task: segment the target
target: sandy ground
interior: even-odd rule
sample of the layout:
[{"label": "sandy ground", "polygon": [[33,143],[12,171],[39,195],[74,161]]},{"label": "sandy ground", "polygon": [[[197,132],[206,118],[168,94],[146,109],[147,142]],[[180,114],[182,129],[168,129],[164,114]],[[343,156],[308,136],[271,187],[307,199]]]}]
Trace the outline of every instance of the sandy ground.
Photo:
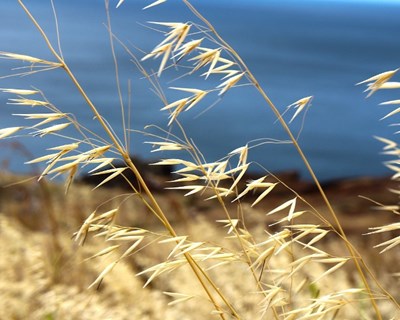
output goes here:
[{"label": "sandy ground", "polygon": [[[104,211],[119,206],[121,211],[117,223],[122,225],[149,229],[162,233],[162,227],[138,198],[130,195],[128,191],[121,188],[92,190],[92,186],[77,184],[73,185],[68,195],[64,194],[63,186],[43,181],[39,184],[34,178],[17,176],[4,172],[0,176],[0,251],[2,255],[0,289],[0,319],[179,319],[205,319],[209,313],[209,304],[197,301],[168,306],[171,298],[163,294],[164,291],[181,292],[198,291],[190,271],[186,271],[163,278],[142,289],[143,284],[148,278],[134,275],[161,260],[167,252],[149,249],[144,251],[143,255],[129,258],[107,277],[99,291],[87,290],[88,286],[112,259],[83,261],[105,247],[101,240],[91,239],[83,248],[79,248],[71,238],[90,213],[97,209]],[[392,204],[397,202],[397,196],[387,191],[395,185],[387,178],[378,179],[363,178],[331,182],[325,185],[326,192],[345,230],[381,280],[399,299],[398,280],[391,275],[398,273],[399,253],[397,248],[385,255],[380,255],[372,246],[384,240],[385,236],[362,236],[369,228],[394,222],[396,217],[392,214],[372,208],[377,205],[365,198],[370,198],[379,203]],[[223,210],[215,201],[204,201],[201,197],[188,198],[177,192],[161,192],[156,196],[178,232],[198,241],[225,241],[226,231],[214,221],[225,218]],[[247,227],[257,236],[265,236],[264,229],[274,233],[276,227],[269,227],[279,216],[267,216],[266,212],[294,196],[284,187],[280,187],[254,209],[250,205],[257,195],[250,195],[242,204],[240,213],[228,200],[227,207],[233,214],[244,215]],[[244,290],[254,290],[248,287],[241,269],[236,266],[223,273],[217,271],[213,274],[232,295],[245,318],[253,318],[254,307],[259,302],[250,295],[243,296]],[[297,179],[295,175],[287,175],[287,185],[301,193],[305,200],[321,213],[329,217],[325,206],[312,185]],[[331,287],[338,283],[351,285],[355,280],[353,271],[346,268],[335,274]],[[334,238],[328,238],[324,244],[334,253],[343,254],[343,249]],[[389,314],[395,312],[390,305],[382,303],[382,309]],[[310,213],[302,222],[307,223],[316,221]],[[310,210],[307,206],[299,200],[299,209]]]}]

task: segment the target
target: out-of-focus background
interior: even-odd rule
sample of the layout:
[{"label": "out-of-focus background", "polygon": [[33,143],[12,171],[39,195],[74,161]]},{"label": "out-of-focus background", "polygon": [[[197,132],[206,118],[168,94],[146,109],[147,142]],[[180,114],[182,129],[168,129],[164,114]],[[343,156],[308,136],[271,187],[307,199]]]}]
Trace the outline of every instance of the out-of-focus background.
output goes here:
[{"label": "out-of-focus background", "polygon": [[[384,287],[399,301],[399,246],[384,254],[378,254],[383,247],[373,248],[398,233],[363,236],[373,227],[392,224],[399,216],[372,207],[378,203],[389,204],[398,203],[398,194],[387,191],[399,187],[387,177],[390,173],[382,164],[381,143],[373,139],[373,135],[392,138],[395,130],[387,120],[379,121],[390,109],[377,105],[383,101],[397,99],[396,92],[379,92],[365,100],[364,87],[354,85],[375,74],[399,67],[400,1],[288,0],[192,0],[193,4],[208,18],[225,40],[235,48],[281,111],[300,98],[313,95],[314,99],[308,111],[294,120],[291,126],[318,176],[344,230]],[[143,271],[169,259],[170,249],[159,242],[164,231],[163,225],[150,211],[147,202],[134,195],[116,178],[103,188],[93,190],[94,186],[75,181],[66,196],[63,184],[46,179],[36,180],[41,168],[22,164],[28,160],[50,153],[45,149],[71,142],[63,137],[49,135],[42,137],[23,137],[0,140],[0,319],[116,319],[166,320],[177,319],[210,319],[210,302],[202,298],[171,305],[173,299],[162,292],[186,293],[200,297],[202,290],[190,271],[184,267],[165,273],[143,288],[151,275]],[[326,229],[325,222],[315,217],[320,214],[328,220],[326,205],[308,176],[296,152],[289,144],[266,144],[250,150],[249,161],[257,161],[252,170],[261,170],[261,165],[276,173],[283,182],[255,207],[251,205],[265,190],[250,192],[237,203],[228,197],[223,207],[212,201],[206,201],[207,193],[186,197],[179,191],[164,189],[176,176],[157,173],[144,161],[135,160],[148,184],[178,235],[187,235],[188,239],[226,248],[227,252],[238,252],[238,258],[209,271],[221,292],[228,292],[243,319],[261,318],[260,308],[268,301],[258,293],[247,264],[239,263],[243,255],[234,242],[227,239],[227,228],[215,221],[225,221],[227,212],[247,228],[257,243],[263,243],[281,228],[277,220],[286,221],[281,213],[265,215],[294,197],[292,189],[308,201],[297,201],[295,214],[305,213],[294,220],[300,225],[312,223]],[[116,132],[122,137],[123,133],[109,34],[105,25],[107,18],[103,0],[54,0],[57,16],[62,54],[84,89]],[[231,89],[219,102],[216,95],[180,116],[187,133],[209,161],[214,161],[251,140],[253,145],[265,138],[283,140],[287,138],[265,103],[250,85]],[[14,61],[0,59],[0,128],[25,125],[30,121],[11,115],[46,111],[39,107],[9,105],[6,99],[15,97],[1,92],[3,88],[26,89],[32,87],[42,90],[46,98],[64,112],[73,113],[79,122],[96,133],[101,134],[92,113],[62,70],[11,78],[6,75],[35,69]],[[149,11],[141,8],[153,1],[127,0],[116,10],[117,0],[110,0],[112,32],[140,59],[162,41],[161,27],[145,23],[149,21],[173,22],[198,21],[179,1],[172,0]],[[115,43],[124,103],[131,106],[131,128],[140,130],[151,123],[166,129],[169,114],[160,111],[162,104],[121,46]],[[54,60],[40,35],[16,1],[4,0],[0,2],[0,50]],[[89,235],[81,248],[72,238],[92,212],[98,216],[116,208],[118,214],[110,225],[142,228],[151,231],[135,253],[120,261],[125,244],[113,251],[103,251],[111,242],[107,231],[105,238]],[[313,281],[331,267],[318,264],[300,268],[296,275],[302,282],[302,293],[290,294],[286,300],[298,307],[328,293],[358,286],[354,269],[347,264],[315,286]],[[175,72],[186,72],[183,67],[162,73],[159,83],[169,102],[182,96],[167,87],[186,87],[207,89],[220,83],[219,77],[206,80],[198,75],[177,79]],[[58,47],[54,16],[50,0],[24,0],[54,45]],[[281,278],[280,267],[293,275],[293,250],[290,244],[289,260],[279,254],[266,258],[268,268],[259,273]],[[358,292],[350,313],[333,311],[332,317],[373,319],[372,308]],[[154,154],[140,133],[131,136],[130,151],[141,158],[176,157],[170,154]],[[317,244],[335,257],[349,257],[342,240],[331,233]],[[383,319],[400,319],[398,308],[377,295]],[[117,259],[118,263],[95,291],[86,288]],[[245,189],[247,180],[257,178],[266,172],[256,172],[244,177],[236,187],[239,193]],[[159,60],[143,62],[148,70],[158,70]],[[300,288],[290,275],[290,288]],[[69,128],[62,133],[74,135],[75,131]],[[289,120],[295,111],[291,110],[285,116]],[[188,39],[204,36],[191,34]]]},{"label": "out-of-focus background", "polygon": [[[388,175],[389,171],[382,165],[381,144],[371,136],[391,137],[394,130],[389,121],[378,120],[389,111],[388,107],[378,107],[379,102],[396,98],[394,92],[379,93],[365,100],[364,88],[354,85],[372,75],[399,67],[400,45],[398,39],[400,6],[398,1],[316,1],[203,1],[192,2],[214,25],[223,37],[238,51],[280,110],[297,100],[310,95],[315,96],[303,122],[300,116],[291,125],[296,134],[304,124],[299,140],[321,180],[347,177]],[[110,124],[121,134],[121,119],[108,34],[105,26],[106,16],[103,1],[55,0],[61,44],[65,59]],[[209,161],[213,161],[251,140],[262,138],[287,139],[275,119],[253,88],[246,87],[232,89],[223,99],[207,112],[203,112],[209,105],[197,106],[182,118],[189,134]],[[141,10],[149,1],[126,0],[119,9],[115,8],[117,1],[111,1],[111,15],[113,32],[140,58],[145,54],[135,48],[148,52],[162,40],[163,35],[144,26],[147,21],[182,21],[195,19],[179,1],[173,1],[150,10]],[[0,5],[0,50],[26,54],[43,58],[52,59],[45,44],[32,24],[15,1],[2,1]],[[125,103],[128,99],[128,81],[132,81],[132,128],[142,130],[145,125],[154,124],[166,127],[168,115],[159,111],[163,104],[152,92],[122,48],[116,44]],[[0,79],[0,88],[24,88],[32,86],[42,89],[47,98],[61,109],[75,114],[87,126],[94,129],[95,123],[89,110],[63,73],[59,70],[29,77]],[[289,145],[268,145],[251,150],[250,157],[272,171],[298,170],[307,177],[299,158]],[[55,45],[57,39],[50,1],[31,0],[26,2]],[[8,95],[0,94],[0,127],[19,125],[24,121],[20,118],[12,117],[11,113],[26,113],[27,108],[7,105]],[[207,82],[199,76],[173,81],[166,76],[160,80],[168,98],[176,98],[176,93],[168,90],[169,86],[207,88]],[[34,156],[42,155],[45,148],[55,146],[61,142],[48,136],[42,139],[20,138]],[[131,146],[132,152],[143,157],[149,157],[149,146],[141,144],[146,138],[134,134]],[[23,173],[22,161],[15,161],[15,153],[11,155],[3,147],[2,158],[10,170]],[[3,60],[0,69],[0,76],[9,74],[15,65]],[[156,70],[159,61],[146,65]],[[293,113],[286,115],[289,120]],[[12,156],[14,161],[6,161]]]}]

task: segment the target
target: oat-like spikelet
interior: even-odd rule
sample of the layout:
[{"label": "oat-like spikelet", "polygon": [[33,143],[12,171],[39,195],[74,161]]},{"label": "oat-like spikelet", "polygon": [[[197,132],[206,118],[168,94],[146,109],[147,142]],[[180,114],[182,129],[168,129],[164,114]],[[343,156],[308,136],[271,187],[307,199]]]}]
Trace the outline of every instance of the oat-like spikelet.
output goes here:
[{"label": "oat-like spikelet", "polygon": [[180,49],[176,54],[172,57],[178,61],[180,60],[191,53],[196,49],[199,48],[204,38],[199,39],[193,40],[183,44],[180,47]]},{"label": "oat-like spikelet", "polygon": [[173,237],[169,238],[159,241],[159,243],[176,243],[176,245],[170,253],[167,259],[171,258],[185,243],[188,237],[186,236],[179,236],[177,237]]},{"label": "oat-like spikelet", "polygon": [[265,290],[261,292],[259,292],[265,296],[260,304],[261,308],[260,312],[261,314],[261,318],[264,318],[266,313],[270,310],[275,307],[283,307],[288,304],[287,297],[286,299],[287,294],[286,290],[280,286],[271,285],[267,285]]},{"label": "oat-like spikelet", "polygon": [[228,220],[226,219],[224,220],[216,220],[216,222],[223,223],[225,223],[224,227],[227,228],[229,228],[227,232],[227,234],[233,233],[232,232],[233,230],[237,228],[237,226],[240,221],[239,219],[232,219]]},{"label": "oat-like spikelet", "polygon": [[367,84],[367,88],[364,92],[369,92],[367,96],[368,97],[378,90],[382,89],[384,87],[385,83],[389,81],[392,77],[398,70],[399,69],[395,69],[395,70],[388,71],[378,74],[358,83],[355,85],[366,84]]},{"label": "oat-like spikelet", "polygon": [[221,74],[225,76],[221,79],[223,79],[234,76],[235,75],[240,71],[236,69],[228,69],[236,65],[236,63],[230,60],[220,57],[219,56],[218,62],[223,63],[217,67],[215,67],[210,71],[202,74],[202,76],[207,76],[208,72],[210,74]]},{"label": "oat-like spikelet", "polygon": [[103,167],[111,165],[115,158],[111,158],[99,157],[100,158],[96,158],[85,160],[85,164],[98,164],[98,165],[89,171],[90,174],[97,171]]},{"label": "oat-like spikelet", "polygon": [[113,252],[121,247],[121,245],[117,244],[119,245],[115,245],[107,247],[104,249],[98,252],[90,257],[85,259],[85,261],[86,261],[97,258],[103,256],[104,256],[112,252]]},{"label": "oat-like spikelet", "polygon": [[22,129],[24,128],[22,127],[8,127],[10,128],[6,128],[0,129],[0,139],[3,139],[7,137],[11,136]]},{"label": "oat-like spikelet", "polygon": [[122,3],[126,0],[119,0],[119,1],[116,6],[117,9],[121,4],[122,6]]},{"label": "oat-like spikelet", "polygon": [[88,289],[96,287],[99,287],[101,283],[108,273],[110,273],[118,263],[118,261],[113,261],[115,262],[110,263],[98,276],[90,285],[88,288]]},{"label": "oat-like spikelet", "polygon": [[184,145],[178,143],[170,142],[145,142],[146,144],[150,144],[154,147],[157,146],[157,149],[154,149],[150,152],[167,151],[173,151],[184,150],[188,148]]},{"label": "oat-like spikelet", "polygon": [[47,149],[53,151],[58,151],[57,153],[53,153],[34,159],[30,161],[26,162],[27,164],[36,163],[40,162],[47,161],[48,164],[44,170],[39,178],[39,180],[49,173],[49,172],[58,162],[65,155],[74,150],[78,148],[79,144],[80,143],[74,143],[70,144],[67,144]]},{"label": "oat-like spikelet", "polygon": [[95,212],[92,212],[86,219],[83,223],[78,231],[74,235],[75,240],[80,246],[83,245],[86,239],[87,235],[89,231],[90,226],[92,222],[95,217]]},{"label": "oat-like spikelet", "polygon": [[256,200],[252,203],[252,207],[254,206],[267,196],[274,188],[278,183],[264,182],[264,180],[268,177],[264,176],[260,178],[255,180],[250,181],[246,184],[246,188],[232,201],[236,201],[241,198],[249,192],[258,189],[258,188],[265,189]]},{"label": "oat-like spikelet", "polygon": [[170,272],[186,265],[187,265],[187,263],[186,259],[182,258],[174,260],[168,261],[166,261],[158,264],[146,269],[141,272],[140,272],[136,275],[142,275],[147,273],[151,273],[151,275],[143,286],[143,287],[147,287],[155,278],[167,272]]},{"label": "oat-like spikelet", "polygon": [[167,43],[170,43],[175,45],[176,46],[172,49],[175,51],[179,48],[185,39],[188,34],[191,27],[191,25],[186,23],[175,23],[155,22],[149,22],[149,23],[168,27],[172,30],[166,34],[166,38],[157,46],[161,46]]},{"label": "oat-like spikelet", "polygon": [[162,108],[161,110],[169,110],[173,108],[175,109],[170,113],[169,119],[170,117],[170,120],[167,125],[171,125],[176,118],[177,120],[178,115],[182,112],[187,104],[188,104],[189,100],[188,98],[185,98],[178,100],[171,103]]},{"label": "oat-like spikelet", "polygon": [[397,144],[395,141],[385,138],[376,136],[374,136],[374,138],[380,141],[386,145],[383,148],[383,150],[387,150],[388,151],[392,150],[396,150],[398,145]]},{"label": "oat-like spikelet", "polygon": [[[284,229],[274,234],[269,234],[267,231],[267,239],[263,241],[254,243],[248,242],[246,248],[252,260],[251,266],[250,267],[254,270],[259,270],[261,274],[266,271],[263,269],[276,257],[281,250],[279,248],[288,246],[286,245],[291,243],[290,239],[293,233],[288,229]],[[284,275],[286,278],[288,273],[284,268],[280,267],[282,272],[279,272],[281,279]]]},{"label": "oat-like spikelet", "polygon": [[297,109],[292,117],[289,122],[289,124],[293,122],[293,120],[297,117],[300,112],[304,110],[307,106],[309,106],[313,98],[313,96],[310,96],[300,99],[293,103],[288,106],[287,106],[286,110],[290,109],[292,107],[295,109]]},{"label": "oat-like spikelet", "polygon": [[0,51],[0,58],[2,58],[14,60],[18,60],[26,62],[29,62],[33,64],[42,64],[47,65],[60,67],[62,65],[59,63],[57,63],[45,60],[27,55],[13,53]]},{"label": "oat-like spikelet", "polygon": [[181,165],[187,168],[194,168],[189,170],[193,170],[198,167],[197,166],[194,162],[186,161],[188,160],[178,159],[163,159],[159,161],[152,164],[153,165]]},{"label": "oat-like spikelet", "polygon": [[95,172],[91,174],[94,175],[106,175],[108,176],[93,189],[95,189],[99,188],[99,187],[118,176],[122,174],[127,168],[128,167],[123,167],[121,168],[117,168],[109,169],[98,172]]},{"label": "oat-like spikelet", "polygon": [[239,154],[239,158],[238,165],[239,167],[239,165],[247,163],[248,154],[249,148],[247,144],[246,145],[241,147],[237,148],[229,153],[229,157],[230,156],[234,155]]},{"label": "oat-like spikelet", "polygon": [[10,93],[23,96],[26,95],[33,95],[38,93],[40,92],[36,90],[20,89],[2,88],[0,88],[0,92],[1,91],[5,93]]},{"label": "oat-like spikelet", "polygon": [[192,108],[197,104],[207,95],[208,91],[201,90],[192,88],[184,88],[172,87],[169,89],[172,89],[186,92],[193,93],[193,97],[192,95],[188,100],[187,104],[188,104],[185,110],[186,111],[190,110]]},{"label": "oat-like spikelet", "polygon": [[220,58],[222,48],[221,50],[220,48],[214,49],[206,48],[202,47],[198,47],[197,49],[202,52],[198,55],[188,60],[191,61],[195,61],[194,64],[194,68],[192,72],[193,72],[205,66],[210,65],[208,70],[206,74],[206,78],[209,76],[215,67]]},{"label": "oat-like spikelet", "polygon": [[24,117],[26,119],[35,119],[33,120],[40,119],[45,119],[40,122],[34,125],[33,128],[40,126],[47,123],[61,119],[66,117],[67,115],[64,113],[35,113],[31,114],[14,114],[12,115]]},{"label": "oat-like spikelet", "polygon": [[[397,107],[397,108],[393,110],[380,119],[380,120],[384,120],[395,115],[400,112],[400,107]],[[391,101],[386,101],[379,104],[385,106],[400,105],[400,100],[389,100]]]},{"label": "oat-like spikelet", "polygon": [[82,156],[86,161],[90,161],[100,157],[104,155],[107,151],[111,149],[112,146],[110,145],[105,145],[97,147],[96,147],[89,150],[83,153],[82,152]]},{"label": "oat-like spikelet", "polygon": [[400,87],[400,82],[394,82],[388,81],[384,83],[380,86],[380,89],[399,89]]},{"label": "oat-like spikelet", "polygon": [[[152,3],[144,7],[143,10],[156,6],[163,3],[167,1],[168,0],[158,0],[156,1],[155,1]],[[119,6],[121,2],[125,0],[120,0],[119,4],[118,4]]]},{"label": "oat-like spikelet", "polygon": [[[400,229],[400,222],[390,224],[379,227],[372,227],[370,228],[371,232],[367,233],[368,235],[373,234],[377,234],[379,233],[399,231]],[[400,236],[397,236],[381,243],[373,247],[377,248],[384,247],[386,247],[384,249],[379,252],[383,253],[399,245],[400,243]]]},{"label": "oat-like spikelet", "polygon": [[[188,185],[169,187],[170,190],[189,190],[184,196],[190,196],[199,193],[208,195],[204,200],[209,200],[224,197],[235,194],[235,188],[246,172],[250,165],[247,161],[248,151],[247,145],[230,152],[223,160],[209,163],[195,163],[179,159],[165,159],[152,165],[178,165],[181,167],[173,172],[180,177],[169,181],[175,183],[194,183]],[[166,150],[173,151],[177,151],[185,149],[190,152],[197,152],[196,148],[189,144],[177,143],[167,139],[167,141],[159,142],[147,142],[160,147],[156,151]],[[231,168],[229,165],[230,159],[237,155],[239,156],[238,166]],[[229,180],[230,178],[233,182],[230,186],[224,187],[219,186],[220,182]],[[193,91],[185,88],[184,91],[199,93],[199,91]]]},{"label": "oat-like spikelet", "polygon": [[392,161],[387,161],[384,163],[386,167],[390,169],[390,170],[394,172],[392,175],[391,179],[394,180],[399,180],[400,176],[400,160],[390,160]]},{"label": "oat-like spikelet", "polygon": [[333,266],[320,275],[315,279],[314,278],[313,283],[317,282],[321,279],[340,269],[349,259],[350,258],[338,257],[330,257],[326,258],[322,258],[314,259],[313,261],[317,263],[328,264],[334,264]]},{"label": "oat-like spikelet", "polygon": [[157,74],[159,78],[166,66],[167,62],[170,57],[172,52],[178,50],[187,36],[192,25],[185,23],[161,22],[150,22],[150,23],[164,26],[168,27],[172,30],[166,34],[166,38],[153,49],[150,53],[146,55],[141,59],[142,61],[146,60],[150,58],[156,58],[163,54],[163,58],[160,64],[159,69]]},{"label": "oat-like spikelet", "polygon": [[[383,150],[383,154],[396,157],[392,160],[386,161],[383,164],[393,172],[391,179],[396,181],[400,180],[400,163],[399,159],[400,153],[400,149],[397,142],[391,139],[375,136],[375,138],[384,144]],[[367,91],[370,91],[369,96],[376,91],[382,89],[395,89],[400,88],[400,82],[388,82],[399,69],[394,70],[381,73],[366,80],[360,83],[367,83]],[[400,224],[395,222],[387,225],[376,227],[371,227],[369,232],[365,235],[370,235],[386,233],[397,234],[397,231],[400,230]],[[383,253],[396,247],[400,244],[400,236],[395,236],[374,246],[376,248],[383,248],[379,253]],[[390,212],[396,215],[399,215],[399,204],[387,205],[380,204],[376,209]],[[400,108],[398,107],[385,115],[381,120],[393,117],[400,112]],[[380,103],[380,105],[391,106],[400,104],[400,100],[396,99]],[[400,191],[396,188],[389,191],[395,194],[399,195]]]},{"label": "oat-like spikelet", "polygon": [[94,254],[85,260],[90,260],[105,256],[115,252],[122,252],[116,260],[108,264],[99,275],[91,284],[88,288],[98,287],[109,272],[110,273],[116,265],[124,259],[133,254],[138,250],[140,245],[147,235],[148,231],[144,229],[115,226],[114,222],[119,211],[119,207],[100,214],[93,212],[84,222],[78,232],[74,234],[75,241],[79,243],[79,245],[83,245],[90,232],[93,233],[95,237],[104,237],[107,244],[111,243],[110,245]]},{"label": "oat-like spikelet", "polygon": [[40,129],[36,131],[31,135],[36,136],[42,137],[48,134],[52,134],[61,131],[71,125],[71,123],[69,122],[64,122],[66,123],[62,123],[58,124],[48,127]]},{"label": "oat-like spikelet", "polygon": [[287,221],[291,221],[292,220],[294,215],[295,215],[295,210],[297,197],[293,198],[280,205],[274,209],[267,213],[267,215],[271,215],[287,208],[289,208],[289,211],[286,217]]},{"label": "oat-like spikelet", "polygon": [[231,76],[232,73],[229,74],[230,77],[222,83],[221,84],[216,87],[218,88],[222,88],[218,95],[222,95],[238,83],[240,80],[245,74],[245,72],[242,72],[242,73],[235,75]]},{"label": "oat-like spikelet", "polygon": [[226,252],[223,247],[208,246],[206,246],[208,247],[200,248],[193,254],[193,258],[197,260],[198,261],[203,262],[212,260],[216,260],[219,264],[213,266],[208,268],[214,268],[223,264],[232,261],[238,260],[238,257],[232,252]]},{"label": "oat-like spikelet", "polygon": [[187,301],[194,298],[194,296],[180,293],[172,292],[165,292],[165,291],[162,293],[173,298],[175,299],[167,304],[170,306],[183,302]]},{"label": "oat-like spikelet", "polygon": [[324,229],[317,225],[311,224],[299,224],[295,225],[291,225],[284,227],[289,229],[292,235],[292,239],[280,247],[279,250],[283,250],[291,243],[300,242],[301,239],[306,237],[312,235],[311,240],[307,243],[302,244],[303,248],[311,248],[316,243],[326,236],[329,232],[329,230]]},{"label": "oat-like spikelet", "polygon": [[328,317],[333,317],[345,306],[353,301],[357,301],[357,295],[363,292],[363,289],[352,288],[350,289],[345,289],[338,292],[331,293],[311,300],[312,303],[302,308],[298,308],[294,310],[286,312],[284,315],[286,320],[299,319],[325,319]]},{"label": "oat-like spikelet", "polygon": [[[5,78],[21,76],[25,76],[40,72],[48,71],[63,67],[63,63],[59,62],[55,62],[42,59],[27,55],[0,51],[0,59],[3,59],[19,61],[23,63],[29,63],[29,65],[24,66],[21,68],[17,68],[17,70],[21,70],[23,71],[12,74],[6,76]],[[16,90],[9,92],[24,95],[31,93],[24,92],[19,90],[15,91]]]},{"label": "oat-like spikelet", "polygon": [[206,96],[208,92],[203,90],[196,89],[190,88],[182,88],[172,87],[171,89],[192,93],[194,95],[187,98],[180,99],[169,104],[160,109],[161,111],[174,109],[169,115],[170,120],[168,126],[172,124],[174,120],[176,120],[179,114],[183,111],[187,111],[194,107],[197,104]]},{"label": "oat-like spikelet", "polygon": [[50,104],[46,101],[36,100],[34,99],[20,98],[17,98],[13,99],[9,99],[9,100],[8,104],[19,105],[25,105],[34,107],[35,106],[47,106]]}]

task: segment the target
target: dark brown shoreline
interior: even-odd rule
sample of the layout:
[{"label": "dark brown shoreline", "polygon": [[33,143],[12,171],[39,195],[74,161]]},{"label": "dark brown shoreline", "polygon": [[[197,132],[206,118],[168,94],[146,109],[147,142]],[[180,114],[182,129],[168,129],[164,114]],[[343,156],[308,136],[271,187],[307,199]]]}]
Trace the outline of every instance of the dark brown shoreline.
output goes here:
[{"label": "dark brown shoreline", "polygon": [[[399,196],[388,190],[398,188],[398,183],[387,177],[359,177],[348,179],[338,179],[325,182],[321,185],[345,229],[353,233],[362,234],[368,232],[368,228],[394,222],[397,216],[392,213],[377,209],[379,203],[385,205],[397,205]],[[296,192],[299,197],[297,204],[297,210],[311,210],[304,201],[308,202],[319,212],[330,220],[330,215],[315,185],[311,182],[302,180],[299,174],[294,171],[278,173],[275,177],[269,176],[267,181],[281,181],[269,195],[254,208],[249,207],[258,196],[260,191],[249,194],[240,201],[248,208],[256,211],[257,218],[253,219],[249,215],[249,220],[258,223],[262,221],[267,226],[275,221],[277,217],[264,215],[279,205],[295,196],[292,190]],[[35,219],[40,219],[42,214],[40,207],[46,207],[46,196],[34,177],[21,176],[4,171],[0,171],[0,212],[7,213],[11,210],[21,212],[21,219],[25,220],[27,215],[33,224]],[[194,215],[203,215],[212,220],[224,218],[218,203],[212,201],[205,201],[203,195],[184,197],[184,192],[165,190],[165,186],[171,186],[166,182],[166,174],[158,175],[153,173],[145,175],[151,180],[150,186],[159,198],[163,202],[175,212],[176,219],[187,219]],[[80,198],[81,206],[77,209],[82,211],[82,218],[91,213],[83,210],[83,206],[89,210],[105,200],[127,192],[126,188],[114,181],[108,188],[92,191],[94,184],[87,184],[78,180],[72,187],[72,191],[67,196],[70,200],[64,200],[64,189],[62,185],[51,182],[46,182],[47,186],[56,205],[63,207],[62,203]],[[238,186],[239,191],[244,189],[246,181],[260,176],[248,175]],[[232,209],[235,205],[228,199],[227,206]]]}]

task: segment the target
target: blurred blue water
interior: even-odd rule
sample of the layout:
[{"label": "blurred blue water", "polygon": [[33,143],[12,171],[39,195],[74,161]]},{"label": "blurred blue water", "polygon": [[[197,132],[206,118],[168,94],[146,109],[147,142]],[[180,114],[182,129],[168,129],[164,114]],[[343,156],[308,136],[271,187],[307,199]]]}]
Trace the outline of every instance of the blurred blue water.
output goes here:
[{"label": "blurred blue water", "polygon": [[[393,130],[388,121],[378,121],[389,108],[377,106],[379,102],[396,98],[396,91],[379,93],[367,100],[362,88],[353,85],[369,76],[399,67],[400,45],[398,39],[400,6],[384,2],[320,1],[254,1],[251,6],[245,1],[232,3],[195,0],[194,4],[206,15],[220,33],[240,54],[280,110],[302,97],[313,95],[314,99],[305,119],[299,141],[319,177],[326,179],[364,175],[381,175],[389,173],[381,163],[384,159],[379,153],[382,147],[371,135],[391,137]],[[85,89],[112,126],[122,137],[121,122],[112,58],[107,31],[103,24],[106,20],[103,1],[58,0],[56,4],[59,21],[63,54]],[[198,106],[182,117],[188,133],[208,160],[213,161],[250,140],[262,138],[287,139],[265,104],[252,88],[242,87],[231,90],[219,104],[202,114],[208,105]],[[146,2],[126,0],[120,9],[111,8],[113,32],[141,58],[142,54],[134,46],[149,51],[162,39],[162,35],[146,28],[137,22],[194,20],[186,9],[175,2],[146,11],[140,10]],[[60,69],[49,73],[30,77],[0,79],[0,88],[34,86],[44,90],[46,97],[61,109],[72,112],[90,129],[97,130],[91,112]],[[22,53],[52,59],[40,36],[14,1],[3,1],[0,5],[0,50]],[[155,124],[166,127],[167,115],[159,111],[162,105],[150,90],[122,48],[117,47],[121,81],[127,102],[127,80],[132,80],[132,128],[141,130],[146,124]],[[288,145],[267,144],[251,151],[250,157],[272,171],[296,169],[306,174],[295,151]],[[27,5],[38,18],[54,43],[56,39],[51,8],[48,1],[30,0]],[[31,108],[6,105],[7,96],[0,93],[0,127],[20,125],[22,120],[11,116],[11,113],[30,113]],[[170,83],[161,83],[169,99],[176,98],[176,93],[168,91],[169,86],[209,88],[210,84],[199,77],[192,77]],[[45,137],[36,139],[21,139],[36,157],[45,153],[43,149],[59,144],[57,138]],[[141,144],[146,139],[139,135],[133,135],[131,144],[132,152],[149,157],[149,146]],[[0,62],[0,75],[9,74],[11,65],[5,60]],[[302,128],[302,122],[300,117],[291,125],[296,134]],[[22,172],[20,165],[11,164],[12,169]],[[150,67],[157,68],[156,64],[149,63]],[[3,146],[3,156],[8,151]]]}]

